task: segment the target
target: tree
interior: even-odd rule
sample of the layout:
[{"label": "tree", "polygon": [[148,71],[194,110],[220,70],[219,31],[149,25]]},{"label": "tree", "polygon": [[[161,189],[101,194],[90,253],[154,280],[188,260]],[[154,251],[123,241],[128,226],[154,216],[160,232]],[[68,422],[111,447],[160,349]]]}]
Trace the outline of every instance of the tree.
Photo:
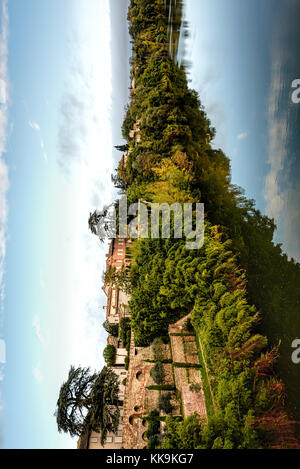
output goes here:
[{"label": "tree", "polygon": [[160,394],[158,402],[158,409],[166,413],[166,414],[170,414],[172,411],[171,397],[172,397],[170,392],[166,394]]},{"label": "tree", "polygon": [[129,294],[131,291],[131,280],[129,270],[124,264],[118,272],[115,267],[108,267],[105,272],[104,275],[104,283],[110,285],[115,285],[122,291]]},{"label": "tree", "polygon": [[129,353],[130,342],[131,336],[131,323],[129,318],[121,318],[120,323],[120,338],[122,341],[124,346]]},{"label": "tree", "polygon": [[116,225],[115,208],[114,204],[110,204],[109,206],[105,206],[101,212],[97,210],[90,212],[88,222],[88,226],[92,233],[98,236],[101,242],[104,242],[104,239],[108,237],[109,238],[115,237],[116,233]]},{"label": "tree", "polygon": [[56,411],[55,413],[59,432],[68,432],[72,436],[80,436],[85,428],[85,419],[91,406],[90,393],[97,377],[97,373],[91,374],[89,368],[83,368],[71,366],[69,372],[67,381],[61,385]]},{"label": "tree", "polygon": [[179,449],[199,449],[201,442],[201,435],[202,423],[200,418],[198,414],[194,413],[182,421],[180,421],[170,415],[167,416],[165,421],[166,427],[166,434],[163,439],[162,445],[162,449],[170,449],[174,448]]},{"label": "tree", "polygon": [[124,144],[126,145],[117,145],[113,147],[122,152],[126,152],[127,151],[129,147],[128,144]]},{"label": "tree", "polygon": [[81,436],[84,431],[91,430],[101,433],[101,442],[104,443],[108,431],[116,431],[119,421],[119,402],[118,398],[119,390],[119,384],[117,375],[110,368],[104,367],[100,373],[91,373],[89,368],[84,368],[71,366],[67,381],[61,386],[55,414],[58,427],[58,431],[68,433],[72,436]]},{"label": "tree", "polygon": [[106,320],[107,321],[103,322],[103,327],[109,335],[113,336],[114,337],[118,337],[119,329],[119,328],[118,324],[111,324]]},{"label": "tree", "polygon": [[158,384],[162,384],[164,381],[164,375],[163,364],[159,361],[155,363],[155,364],[151,370],[150,374],[154,381]]},{"label": "tree", "polygon": [[105,348],[103,352],[103,355],[108,366],[110,366],[114,365],[115,361],[116,353],[116,349],[114,345],[110,344],[108,344]]},{"label": "tree", "polygon": [[119,424],[120,415],[119,406],[121,404],[119,400],[119,384],[118,377],[111,368],[104,367],[98,376],[92,388],[91,395],[91,404],[89,416],[89,420],[91,427],[94,431],[99,432],[101,436],[101,444],[104,444],[108,432],[116,432]]},{"label": "tree", "polygon": [[98,211],[96,210],[92,213],[91,211],[90,213],[88,223],[90,229],[93,234],[97,235],[97,226],[103,215]]}]

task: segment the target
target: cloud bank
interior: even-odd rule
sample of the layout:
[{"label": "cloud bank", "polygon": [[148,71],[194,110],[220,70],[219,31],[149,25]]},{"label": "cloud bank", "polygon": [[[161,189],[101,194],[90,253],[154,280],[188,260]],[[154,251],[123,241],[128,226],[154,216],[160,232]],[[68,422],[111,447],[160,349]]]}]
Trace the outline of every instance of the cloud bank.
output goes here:
[{"label": "cloud bank", "polygon": [[[42,151],[43,157],[46,163],[47,161],[48,163],[48,156],[45,149],[45,146],[43,138],[40,135],[40,147]],[[39,124],[35,122],[30,120],[28,123],[29,125],[32,129],[40,134],[40,129],[41,131]]]},{"label": "cloud bank", "polygon": [[298,78],[298,53],[300,45],[298,23],[300,8],[299,2],[291,1],[283,1],[278,12],[278,17],[274,29],[274,34],[272,42],[271,57],[272,66],[271,71],[271,84],[267,109],[268,131],[268,158],[269,170],[265,178],[264,195],[266,203],[266,213],[277,222],[278,230],[276,239],[283,243],[283,247],[289,256],[300,261],[300,198],[299,181],[300,173],[298,164],[299,156],[299,142],[297,142],[299,119],[299,104],[293,104],[291,98],[291,84],[294,78]]},{"label": "cloud bank", "polygon": [[[62,261],[65,265],[67,278],[64,296],[67,306],[64,313],[68,331],[65,343],[65,353],[74,365],[90,366],[98,370],[103,363],[102,352],[105,345],[104,334],[101,324],[106,317],[102,306],[106,300],[101,287],[101,276],[105,266],[105,254],[108,247],[100,243],[98,238],[91,234],[88,228],[89,212],[99,209],[113,201],[116,192],[110,179],[115,167],[112,154],[114,145],[120,141],[112,142],[112,128],[115,124],[112,114],[112,83],[110,1],[90,1],[88,9],[81,8],[74,16],[78,16],[78,25],[74,24],[74,32],[70,40],[70,48],[68,57],[65,88],[61,98],[59,113],[59,127],[57,135],[58,162],[61,177],[65,182],[64,197],[60,203],[60,209],[68,215],[69,223],[65,222],[63,235],[66,242]],[[120,76],[120,87],[125,86],[127,92],[127,85]],[[100,18],[96,23],[92,18]]]}]

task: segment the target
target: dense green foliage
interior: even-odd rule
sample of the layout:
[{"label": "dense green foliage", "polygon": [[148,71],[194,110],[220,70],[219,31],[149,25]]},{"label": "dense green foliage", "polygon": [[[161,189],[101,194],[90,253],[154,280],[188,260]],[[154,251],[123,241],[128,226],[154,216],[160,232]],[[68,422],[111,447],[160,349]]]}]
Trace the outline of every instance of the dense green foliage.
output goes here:
[{"label": "dense green foliage", "polygon": [[91,407],[88,418],[90,428],[97,432],[99,432],[101,436],[101,444],[103,445],[106,439],[107,432],[116,432],[119,424],[120,415],[119,406],[121,404],[119,401],[119,381],[118,377],[111,368],[104,367],[100,374],[97,377],[91,391]]},{"label": "dense green foliage", "polygon": [[118,337],[119,331],[119,325],[117,324],[111,324],[106,320],[107,321],[103,322],[103,327],[109,335],[113,336],[114,337]]},{"label": "dense green foliage", "polygon": [[109,366],[113,366],[115,362],[116,354],[116,349],[114,345],[110,344],[108,344],[105,348],[103,352],[103,355],[107,365]]},{"label": "dense green foliage", "polygon": [[173,240],[149,239],[140,242],[138,254],[132,267],[132,272],[131,276],[133,287],[130,303],[131,317],[131,321],[135,336],[136,345],[148,345],[156,338],[167,334],[169,324],[179,318],[188,307],[183,298],[178,298],[179,305],[170,303],[168,297],[163,294],[162,288],[165,269],[169,250],[175,245]]},{"label": "dense green foliage", "polygon": [[127,352],[129,352],[130,344],[131,332],[131,328],[130,319],[128,318],[121,318],[119,327],[120,333],[120,339],[122,340],[124,347],[125,349],[126,347]]},{"label": "dense green foliage", "polygon": [[172,407],[171,400],[172,396],[170,392],[166,393],[168,394],[160,394],[158,402],[158,409],[162,411],[167,414],[170,414],[172,411]]},{"label": "dense green foliage", "polygon": [[147,448],[149,449],[153,449],[158,445],[160,433],[160,428],[159,411],[156,409],[149,413],[147,417],[148,425],[146,433],[146,437],[148,441]]},{"label": "dense green foliage", "polygon": [[[132,322],[136,337],[143,343],[147,343],[155,336],[160,335],[164,326],[191,311],[193,324],[203,345],[206,359],[214,385],[218,413],[203,430],[211,435],[204,440],[210,448],[222,441],[226,447],[239,448],[259,447],[265,444],[275,444],[276,439],[268,442],[263,422],[265,416],[273,420],[274,425],[281,431],[280,420],[287,422],[284,411],[284,395],[282,383],[274,378],[273,364],[276,357],[275,352],[263,353],[267,346],[266,338],[254,331],[259,319],[256,308],[248,303],[244,271],[239,268],[231,248],[232,243],[223,235],[218,228],[207,224],[204,245],[200,250],[187,250],[183,240],[142,240],[133,270],[133,294],[131,302]],[[148,253],[152,246],[156,246],[154,256],[150,257]],[[146,297],[148,306],[142,307]],[[290,442],[286,440],[280,440],[282,444]],[[147,264],[142,257],[147,255]],[[164,249],[159,250],[161,244]]]},{"label": "dense green foliage", "polygon": [[125,370],[128,370],[129,366],[129,356],[128,354],[125,358],[125,363],[124,364]]},{"label": "dense green foliage", "polygon": [[157,385],[158,384],[163,384],[164,380],[164,375],[163,364],[159,361],[155,363],[155,364],[151,370],[150,375],[151,373],[151,376]]},{"label": "dense green foliage", "polygon": [[178,420],[178,419],[171,416],[167,416],[165,421],[166,427],[166,433],[162,440],[161,448],[164,449],[189,449],[187,448],[199,449],[201,444],[201,433],[202,427],[201,422],[198,415],[194,414],[183,421]]}]

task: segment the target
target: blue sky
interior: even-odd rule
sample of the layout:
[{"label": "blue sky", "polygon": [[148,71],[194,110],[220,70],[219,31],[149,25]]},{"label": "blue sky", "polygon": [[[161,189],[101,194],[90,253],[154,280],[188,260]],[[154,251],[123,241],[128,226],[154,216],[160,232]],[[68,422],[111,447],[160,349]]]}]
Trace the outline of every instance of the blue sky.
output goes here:
[{"label": "blue sky", "polygon": [[264,202],[261,191],[264,176],[267,170],[265,154],[266,150],[266,115],[262,111],[267,103],[270,81],[269,72],[270,60],[266,44],[270,33],[268,21],[273,9],[267,9],[263,17],[263,1],[247,1],[227,0],[223,2],[216,0],[210,2],[191,0],[187,3],[187,15],[190,22],[191,31],[190,44],[187,48],[189,59],[192,63],[191,86],[199,92],[200,98],[217,132],[214,145],[223,149],[232,160],[232,181],[245,189],[248,196],[256,199],[262,209]]},{"label": "blue sky", "polygon": [[[1,445],[6,448],[51,448],[76,447],[76,441],[58,433],[53,415],[60,386],[71,364],[86,366],[100,370],[103,365],[102,353],[105,337],[103,329],[105,296],[101,290],[101,277],[104,267],[106,247],[88,232],[87,221],[89,212],[113,200],[114,192],[110,178],[119,155],[112,146],[121,143],[120,127],[128,94],[129,39],[126,30],[126,0],[0,0],[0,283],[1,291],[0,344],[0,403]],[[294,253],[299,252],[297,226],[291,231],[290,218],[296,214],[299,193],[297,183],[290,192],[279,182],[286,168],[291,165],[283,148],[271,159],[279,136],[271,130],[283,126],[290,114],[284,109],[280,115],[272,112],[273,106],[282,96],[276,80],[283,64],[280,36],[276,36],[279,15],[286,2],[277,0],[256,0],[188,0],[186,14],[191,26],[187,57],[193,64],[190,72],[191,86],[197,90],[217,133],[214,144],[222,148],[231,159],[233,182],[245,188],[247,196],[255,198],[259,208],[279,218],[286,213],[281,223],[281,236]],[[295,200],[291,210],[285,211],[287,200]],[[297,170],[292,181],[299,180]]]},{"label": "blue sky", "polygon": [[281,242],[287,254],[300,261],[300,223],[299,210],[300,200],[299,175],[299,132],[300,106],[291,102],[291,82],[300,75],[300,66],[299,55],[300,39],[298,23],[300,12],[299,2],[292,0],[210,0],[187,0],[186,5],[186,17],[190,25],[190,37],[186,47],[187,59],[192,65],[190,72],[191,86],[199,92],[200,98],[217,132],[214,145],[221,148],[231,158],[232,182],[244,188],[248,197],[256,200],[256,206],[276,221],[278,228],[275,241]]}]

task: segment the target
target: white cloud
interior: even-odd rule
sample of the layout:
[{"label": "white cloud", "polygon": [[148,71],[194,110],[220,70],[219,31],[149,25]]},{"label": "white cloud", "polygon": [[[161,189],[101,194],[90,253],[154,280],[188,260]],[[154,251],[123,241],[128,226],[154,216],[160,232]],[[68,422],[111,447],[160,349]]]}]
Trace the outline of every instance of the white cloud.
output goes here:
[{"label": "white cloud", "polygon": [[30,121],[28,123],[31,128],[36,131],[40,131],[40,127],[36,122]]},{"label": "white cloud", "polygon": [[44,160],[47,162],[48,162],[48,156],[45,150],[45,146],[44,141],[42,138],[40,141],[40,146],[42,150]]},{"label": "white cloud", "polygon": [[6,348],[5,341],[2,339],[0,339],[0,363],[5,363],[6,361]]},{"label": "white cloud", "polygon": [[[42,151],[43,157],[46,163],[47,161],[48,163],[48,156],[46,151],[45,150],[45,144],[43,139],[41,136],[40,141],[40,147]],[[28,123],[31,128],[35,131],[40,132],[41,130],[39,124],[35,122],[30,120]]]},{"label": "white cloud", "polygon": [[265,180],[264,195],[266,202],[266,213],[277,222],[278,222],[285,204],[285,195],[281,190],[279,184],[279,180],[282,173],[287,156],[286,150],[287,136],[287,118],[288,120],[287,110],[283,110],[279,115],[277,107],[280,97],[282,80],[281,73],[281,61],[273,58],[270,92],[268,106],[268,161],[270,168]]},{"label": "white cloud", "polygon": [[[103,246],[95,236],[91,234],[88,228],[88,217],[90,212],[112,202],[114,197],[114,189],[110,179],[115,167],[112,155],[114,142],[112,142],[111,103],[112,86],[111,73],[109,2],[95,2],[89,3],[89,9],[79,9],[77,36],[72,38],[69,65],[69,75],[65,91],[61,101],[61,120],[58,134],[59,164],[62,169],[61,175],[66,183],[65,198],[59,209],[63,220],[63,236],[66,240],[65,246],[61,243],[63,251],[61,265],[65,262],[66,272],[63,277],[67,279],[64,292],[71,292],[67,295],[68,351],[72,363],[99,369],[103,365],[102,350],[104,346],[104,334],[101,324],[104,320],[104,311],[102,307],[105,301],[104,293],[101,289],[101,276],[105,266],[105,255],[107,246]],[[101,25],[94,22],[93,17],[101,18]],[[68,213],[68,224],[64,215]]]},{"label": "white cloud", "polygon": [[238,133],[237,138],[238,140],[242,140],[248,137],[248,133],[247,132],[243,132],[239,134]]},{"label": "white cloud", "polygon": [[40,321],[40,317],[37,315],[35,315],[33,319],[33,326],[36,336],[40,342],[40,343],[44,345],[46,342],[46,340],[42,332]]},{"label": "white cloud", "polygon": [[38,363],[34,368],[33,366],[32,372],[34,377],[38,383],[42,383],[44,378],[43,377],[40,366],[40,363]]},{"label": "white cloud", "polygon": [[299,29],[298,21],[300,10],[299,2],[295,1],[291,2],[287,0],[283,2],[277,16],[278,20],[273,34],[271,56],[272,65],[271,72],[271,83],[267,110],[268,130],[268,157],[269,171],[265,178],[264,195],[266,203],[266,213],[275,220],[278,227],[276,235],[276,241],[282,243],[284,249],[288,255],[294,257],[299,263],[299,237],[300,231],[299,212],[300,194],[297,174],[295,174],[294,157],[290,151],[290,143],[292,139],[292,132],[296,131],[294,126],[293,105],[285,91],[285,84],[290,82],[290,72],[295,69],[295,58],[298,54],[297,43],[293,40]]},{"label": "white cloud", "polygon": [[6,83],[4,79],[0,78],[0,105],[6,104],[7,102],[7,88]]}]

